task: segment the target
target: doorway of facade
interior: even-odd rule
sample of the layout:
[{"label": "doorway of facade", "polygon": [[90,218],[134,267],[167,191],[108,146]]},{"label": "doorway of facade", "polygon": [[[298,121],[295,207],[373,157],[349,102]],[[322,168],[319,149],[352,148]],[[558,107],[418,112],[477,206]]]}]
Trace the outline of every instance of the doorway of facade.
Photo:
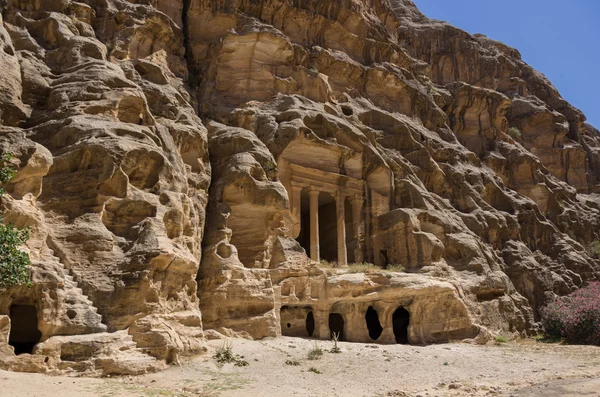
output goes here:
[{"label": "doorway of facade", "polygon": [[396,342],[400,344],[408,344],[408,328],[410,319],[410,315],[408,311],[402,307],[398,307],[393,314],[392,321],[393,326],[393,330],[395,337]]}]

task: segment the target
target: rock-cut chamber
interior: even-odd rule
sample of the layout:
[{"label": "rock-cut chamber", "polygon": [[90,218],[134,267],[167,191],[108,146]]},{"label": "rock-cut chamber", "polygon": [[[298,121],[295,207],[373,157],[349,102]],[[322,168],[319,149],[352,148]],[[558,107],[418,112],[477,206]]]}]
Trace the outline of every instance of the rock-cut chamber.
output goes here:
[{"label": "rock-cut chamber", "polygon": [[27,353],[31,354],[35,345],[40,341],[42,335],[38,328],[38,320],[36,307],[32,305],[12,305],[10,308],[10,313],[11,325],[9,337],[9,343],[14,349],[16,355]]},{"label": "rock-cut chamber", "polygon": [[338,313],[330,313],[329,318],[329,323],[330,337],[333,338],[334,334],[338,336],[338,340],[343,341],[344,339],[344,320],[342,315]]},{"label": "rock-cut chamber", "polygon": [[392,320],[393,330],[395,337],[396,342],[400,344],[408,344],[408,328],[409,324],[410,316],[409,312],[403,307],[399,307],[393,314]]},{"label": "rock-cut chamber", "polygon": [[283,336],[304,337],[310,337],[313,335],[315,326],[314,316],[310,306],[289,306],[285,305],[280,308],[281,330]]},{"label": "rock-cut chamber", "polygon": [[381,336],[383,329],[380,323],[379,318],[377,311],[372,307],[374,306],[369,306],[365,315],[365,319],[369,335],[372,340],[377,340]]}]

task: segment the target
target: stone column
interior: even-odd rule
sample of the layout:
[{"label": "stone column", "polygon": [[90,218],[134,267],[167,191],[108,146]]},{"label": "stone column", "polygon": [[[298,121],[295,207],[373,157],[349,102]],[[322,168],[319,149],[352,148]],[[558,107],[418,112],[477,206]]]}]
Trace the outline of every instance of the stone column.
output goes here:
[{"label": "stone column", "polygon": [[294,219],[293,232],[293,237],[296,238],[299,236],[302,227],[307,225],[302,225],[301,215],[301,198],[302,186],[292,184],[291,211]]},{"label": "stone column", "polygon": [[346,241],[345,218],[345,196],[338,192],[335,194],[336,202],[337,228],[337,261],[339,266],[343,266],[347,265],[347,252]]},{"label": "stone column", "polygon": [[313,314],[315,322],[315,328],[313,336],[324,340],[330,340],[330,335],[328,319],[329,320],[329,310],[313,309]]},{"label": "stone column", "polygon": [[310,258],[314,261],[319,262],[320,260],[319,231],[319,219],[318,215],[319,199],[319,190],[313,186],[310,186],[308,190],[310,202]]},{"label": "stone column", "polygon": [[360,194],[355,194],[350,200],[352,207],[353,219],[353,228],[354,238],[356,239],[355,262],[360,263],[364,261],[363,254],[364,226],[364,221],[362,215],[362,209],[364,202],[364,200]]}]

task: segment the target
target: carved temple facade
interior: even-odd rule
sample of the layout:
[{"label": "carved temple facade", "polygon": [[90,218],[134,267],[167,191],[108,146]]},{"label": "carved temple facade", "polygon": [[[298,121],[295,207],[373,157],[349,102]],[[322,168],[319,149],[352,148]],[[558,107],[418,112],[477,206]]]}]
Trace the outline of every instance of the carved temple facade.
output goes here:
[{"label": "carved temple facade", "polygon": [[385,249],[378,249],[376,241],[378,216],[389,213],[392,184],[391,171],[382,167],[375,167],[366,178],[361,156],[346,159],[333,148],[302,143],[302,151],[295,147],[292,156],[284,151],[279,162],[280,177],[289,195],[291,213],[290,230],[291,237],[295,238],[305,250],[310,259],[317,262],[324,260],[342,265],[353,263],[369,262],[385,267],[388,261]]}]

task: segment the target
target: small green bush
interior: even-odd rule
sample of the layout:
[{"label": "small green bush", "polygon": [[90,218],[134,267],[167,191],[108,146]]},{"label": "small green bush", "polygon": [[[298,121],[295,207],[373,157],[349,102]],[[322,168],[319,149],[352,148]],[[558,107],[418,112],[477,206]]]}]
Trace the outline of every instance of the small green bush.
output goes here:
[{"label": "small green bush", "polygon": [[222,365],[226,363],[232,363],[236,366],[241,367],[248,366],[249,364],[245,359],[244,361],[244,356],[233,353],[231,342],[225,340],[222,345],[217,349],[213,357],[218,363]]},{"label": "small green bush", "polygon": [[591,243],[590,244],[588,248],[588,251],[592,257],[596,258],[600,258],[600,240],[598,240]]},{"label": "small green bush", "polygon": [[[0,290],[19,285],[31,286],[31,278],[29,270],[31,262],[28,254],[18,249],[29,240],[30,228],[20,229],[10,224],[4,224],[2,217],[0,215]],[[15,171],[6,165],[12,157],[10,154],[4,154],[0,159],[0,198],[4,193],[3,185],[15,177]]]},{"label": "small green bush", "polygon": [[498,343],[507,343],[508,341],[508,339],[506,337],[502,336],[496,336],[495,340],[497,344]]},{"label": "small green bush", "polygon": [[399,265],[389,265],[384,269],[373,264],[364,262],[362,263],[355,263],[349,265],[347,273],[368,273],[389,272],[387,273],[396,272],[404,272],[405,270],[403,266]]},{"label": "small green bush", "polygon": [[508,131],[510,136],[514,139],[516,140],[521,139],[522,135],[522,134],[519,128],[515,127],[510,127]]},{"label": "small green bush", "polygon": [[341,353],[341,349],[338,347],[338,343],[340,334],[339,332],[333,332],[332,335],[332,341],[334,344],[334,346],[328,351],[331,353]]},{"label": "small green bush", "polygon": [[318,369],[314,367],[310,367],[309,370],[309,371],[314,373],[317,374],[322,374],[322,372],[318,370]]},{"label": "small green bush", "polygon": [[286,365],[295,366],[299,366],[300,364],[300,362],[296,360],[286,360],[285,363]]},{"label": "small green bush", "polygon": [[308,352],[307,358],[310,360],[317,360],[321,358],[323,356],[324,352],[320,347],[318,347],[316,343],[315,343],[314,347]]}]

